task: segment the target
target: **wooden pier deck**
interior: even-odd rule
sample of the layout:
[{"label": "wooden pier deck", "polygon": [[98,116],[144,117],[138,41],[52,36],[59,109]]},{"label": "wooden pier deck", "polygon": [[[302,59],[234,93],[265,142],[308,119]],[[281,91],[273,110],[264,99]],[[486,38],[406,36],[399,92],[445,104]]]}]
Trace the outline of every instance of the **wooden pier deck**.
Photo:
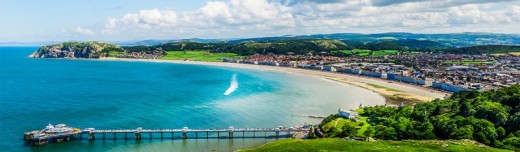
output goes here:
[{"label": "wooden pier deck", "polygon": [[173,139],[177,138],[184,139],[200,139],[219,138],[217,139],[225,138],[229,139],[238,138],[283,138],[290,137],[295,133],[307,133],[311,128],[298,127],[294,127],[286,128],[288,127],[266,128],[235,128],[231,127],[227,128],[205,129],[189,129],[187,126],[182,129],[143,129],[140,127],[136,129],[129,129],[97,130],[93,128],[85,129],[80,131],[77,129],[73,132],[57,134],[43,134],[33,131],[25,134],[24,138],[27,143],[33,146],[38,146],[50,143],[54,143],[67,142],[73,140],[80,140],[87,139],[91,141],[99,139],[105,140],[108,139],[123,139],[127,140],[130,139],[139,140],[143,139],[143,134],[150,139]]}]

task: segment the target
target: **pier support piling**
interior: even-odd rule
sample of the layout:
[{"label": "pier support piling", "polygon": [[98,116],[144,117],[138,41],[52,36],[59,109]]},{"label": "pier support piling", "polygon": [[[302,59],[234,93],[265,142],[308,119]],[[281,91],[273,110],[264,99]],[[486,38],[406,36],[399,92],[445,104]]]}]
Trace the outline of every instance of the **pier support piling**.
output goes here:
[{"label": "pier support piling", "polygon": [[91,141],[95,140],[95,138],[94,133],[90,133],[89,136],[89,140]]},{"label": "pier support piling", "polygon": [[141,138],[141,134],[142,133],[139,132],[135,133],[135,138],[136,140],[140,140]]}]

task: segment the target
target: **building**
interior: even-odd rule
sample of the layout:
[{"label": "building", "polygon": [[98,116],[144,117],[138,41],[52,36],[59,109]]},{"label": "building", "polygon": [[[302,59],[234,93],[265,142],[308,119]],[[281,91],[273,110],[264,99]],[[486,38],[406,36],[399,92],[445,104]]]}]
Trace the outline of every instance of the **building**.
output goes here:
[{"label": "building", "polygon": [[69,127],[64,124],[59,124],[55,126],[54,126],[49,123],[47,127],[46,125],[46,128],[42,130],[43,133],[50,134],[59,134],[73,132],[74,130],[73,128]]},{"label": "building", "polygon": [[357,119],[359,116],[357,112],[352,111],[348,110],[345,110],[341,108],[339,109],[338,110],[338,115],[341,117],[351,119]]}]

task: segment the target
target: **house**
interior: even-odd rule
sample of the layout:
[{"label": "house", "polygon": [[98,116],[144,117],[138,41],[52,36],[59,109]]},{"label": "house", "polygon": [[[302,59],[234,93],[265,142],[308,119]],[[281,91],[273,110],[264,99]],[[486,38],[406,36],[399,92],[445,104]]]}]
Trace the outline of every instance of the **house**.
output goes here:
[{"label": "house", "polygon": [[359,117],[358,113],[350,110],[345,110],[341,108],[338,111],[338,115],[341,117],[349,119],[355,119]]}]

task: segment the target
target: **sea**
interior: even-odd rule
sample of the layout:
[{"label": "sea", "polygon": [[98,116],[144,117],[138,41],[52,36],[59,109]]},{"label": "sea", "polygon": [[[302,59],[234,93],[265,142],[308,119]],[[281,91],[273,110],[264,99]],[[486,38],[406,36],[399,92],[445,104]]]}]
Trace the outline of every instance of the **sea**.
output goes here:
[{"label": "sea", "polygon": [[37,46],[0,47],[0,151],[72,151],[76,152],[89,151],[231,151],[256,147],[277,139],[271,138],[235,138],[231,140],[225,138],[193,139],[149,139],[145,133],[142,140],[102,140],[99,136],[96,141],[76,140],[70,142],[33,147],[26,145],[23,139],[24,132],[43,129],[48,124],[65,124],[74,128],[117,129],[134,129],[140,127],[147,129],[215,128],[272,128],[280,126],[300,126],[305,123],[316,124],[322,120],[307,116],[326,116],[336,113],[339,108],[354,109],[361,105],[384,104],[384,98],[373,92],[353,86],[307,76],[278,72],[199,65],[192,65],[168,63],[65,59],[34,59],[27,56],[39,48]]}]

